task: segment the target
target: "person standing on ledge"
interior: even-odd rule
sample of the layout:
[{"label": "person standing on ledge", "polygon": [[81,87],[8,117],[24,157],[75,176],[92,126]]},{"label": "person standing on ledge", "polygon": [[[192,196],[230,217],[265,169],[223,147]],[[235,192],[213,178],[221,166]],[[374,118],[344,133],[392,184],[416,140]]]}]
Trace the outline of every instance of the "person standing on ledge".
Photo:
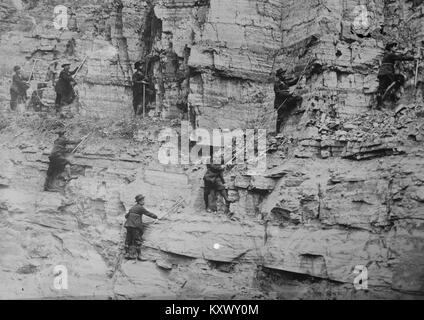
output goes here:
[{"label": "person standing on ledge", "polygon": [[27,77],[23,76],[20,66],[16,66],[12,69],[15,73],[12,78],[12,84],[10,88],[10,96],[11,94],[10,106],[11,110],[16,110],[18,104],[20,103],[24,103],[27,99],[27,91],[30,87],[28,83],[30,79]]},{"label": "person standing on ledge", "polygon": [[218,193],[222,195],[225,200],[226,206],[225,213],[228,214],[229,212],[229,207],[232,202],[228,197],[227,191],[225,187],[225,181],[223,175],[224,169],[221,165],[213,164],[207,164],[207,170],[203,178],[204,182],[204,200],[205,206],[207,211],[210,212],[209,203],[209,195],[212,191],[216,191]]},{"label": "person standing on ledge", "polygon": [[72,76],[78,71],[78,66],[75,70],[71,71],[70,70],[71,63],[65,62],[62,66],[63,70],[60,72],[59,79],[57,82],[55,88],[56,94],[55,107],[58,114],[61,110],[62,106],[71,104],[75,100],[76,96],[74,89],[76,82]]},{"label": "person standing on ledge", "polygon": [[158,219],[157,215],[150,212],[144,208],[144,201],[145,197],[140,194],[135,197],[136,204],[133,206],[125,216],[126,220],[124,227],[126,228],[125,251],[125,259],[136,259],[140,260],[141,249],[143,230],[142,220],[142,216],[145,215],[150,217],[154,219]]},{"label": "person standing on ledge", "polygon": [[146,79],[145,72],[142,62],[137,61],[134,66],[136,70],[132,78],[133,102],[134,114],[137,115],[142,112],[143,104],[145,105],[146,101],[143,101],[146,97],[147,92],[143,92],[145,91],[148,84],[147,77]]}]

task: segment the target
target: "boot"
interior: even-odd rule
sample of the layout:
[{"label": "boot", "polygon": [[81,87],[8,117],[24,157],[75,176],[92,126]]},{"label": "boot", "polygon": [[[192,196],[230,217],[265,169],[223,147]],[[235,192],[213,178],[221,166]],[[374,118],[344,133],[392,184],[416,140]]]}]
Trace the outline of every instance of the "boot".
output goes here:
[{"label": "boot", "polygon": [[45,192],[49,191],[49,183],[47,180],[44,185],[44,191],[47,191]]},{"label": "boot", "polygon": [[129,247],[127,246],[125,246],[124,251],[124,259],[128,260],[132,259],[131,258],[129,251]]},{"label": "boot", "polygon": [[382,97],[383,96],[379,95],[377,97],[377,103],[376,108],[377,110],[381,110],[381,106],[383,101],[382,102]]},{"label": "boot", "polygon": [[141,248],[138,247],[136,250],[137,255],[136,258],[138,261],[143,261],[141,255]]},{"label": "boot", "polygon": [[126,259],[128,260],[132,260],[136,259],[137,254],[136,253],[136,248],[134,246],[130,246],[128,252],[127,256],[126,254]]},{"label": "boot", "polygon": [[226,201],[225,210],[224,209],[224,214],[229,215],[230,213],[230,204],[234,201]]}]

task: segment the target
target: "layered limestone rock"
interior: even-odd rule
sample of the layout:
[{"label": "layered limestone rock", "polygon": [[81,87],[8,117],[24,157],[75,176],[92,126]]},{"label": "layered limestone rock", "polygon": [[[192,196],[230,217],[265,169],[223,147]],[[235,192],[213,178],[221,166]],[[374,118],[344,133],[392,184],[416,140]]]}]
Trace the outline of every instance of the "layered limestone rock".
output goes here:
[{"label": "layered limestone rock", "polygon": [[[424,237],[422,230],[424,192],[423,105],[421,93],[412,86],[414,64],[401,64],[408,79],[401,99],[379,111],[369,109],[377,86],[378,64],[386,41],[398,40],[403,46],[418,47],[423,39],[423,1],[321,1],[199,0],[157,1],[9,1],[0,4],[0,57],[0,76],[1,128],[0,209],[0,298],[9,298],[215,298],[247,298],[314,299],[424,298]],[[280,66],[301,78],[297,91],[304,99],[302,106],[290,112],[279,135],[268,136],[267,172],[252,176],[243,165],[234,165],[225,173],[230,192],[232,217],[203,211],[203,165],[164,165],[158,162],[159,133],[162,128],[178,126],[178,122],[162,120],[187,114],[192,125],[207,128],[275,128],[273,73]],[[78,77],[80,114],[62,122],[72,138],[94,133],[74,157],[73,174],[78,175],[59,193],[42,192],[56,120],[49,113],[7,114],[11,67],[18,63],[30,74],[34,58],[40,59],[34,67],[36,81],[53,82],[65,57],[75,65],[89,56]],[[123,261],[124,216],[138,193],[146,194],[146,206],[162,218],[156,224],[146,217],[142,261]],[[130,120],[132,63],[143,58],[156,89],[155,110],[161,112],[162,119]],[[69,7],[68,30],[56,30],[53,25],[53,9],[58,4]],[[68,269],[69,290],[54,289],[54,268],[61,264]],[[356,266],[368,267],[368,291],[354,289]],[[52,84],[43,95],[48,104],[55,98]]]},{"label": "layered limestone rock", "polygon": [[[280,9],[277,3],[264,2],[258,7],[254,1],[240,1],[235,5],[225,1],[110,1],[100,4],[96,1],[90,2],[61,2],[43,1],[23,5],[19,10],[13,1],[9,0],[2,6],[2,56],[12,57],[1,64],[4,85],[1,92],[2,100],[6,100],[8,95],[8,83],[13,65],[20,64],[29,74],[34,68],[36,81],[55,81],[60,71],[61,62],[67,59],[77,66],[87,56],[87,61],[78,76],[78,91],[83,114],[111,118],[131,112],[131,79],[134,61],[142,59],[155,86],[156,102],[152,107],[167,117],[188,116],[193,124],[209,127],[237,128],[265,113],[268,121],[273,118],[272,98],[269,83],[262,81],[272,74],[272,57],[280,45],[279,27]],[[54,29],[54,8],[58,5],[68,6],[68,23],[66,29]],[[52,103],[55,94],[51,84],[43,96],[44,101]],[[234,121],[234,115],[245,113],[246,117]]]}]

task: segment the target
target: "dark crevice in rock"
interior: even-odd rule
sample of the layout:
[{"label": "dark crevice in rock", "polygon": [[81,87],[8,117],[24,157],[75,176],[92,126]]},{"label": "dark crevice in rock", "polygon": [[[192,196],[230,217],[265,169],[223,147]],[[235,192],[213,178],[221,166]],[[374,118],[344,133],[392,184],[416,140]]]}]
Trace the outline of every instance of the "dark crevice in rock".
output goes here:
[{"label": "dark crevice in rock", "polygon": [[234,263],[228,262],[222,262],[209,260],[208,263],[208,264],[211,269],[215,269],[219,271],[227,273],[231,273],[234,272]]},{"label": "dark crevice in rock", "polygon": [[314,276],[308,274],[298,273],[287,271],[279,270],[262,266],[259,269],[259,278],[266,281],[273,282],[285,282],[283,283],[292,282],[299,282],[307,284],[311,284],[325,282],[330,283],[334,285],[344,285],[344,282],[339,281],[331,279]]},{"label": "dark crevice in rock", "polygon": [[328,278],[327,266],[326,264],[325,257],[321,255],[318,255],[306,253],[300,255],[300,269],[305,272],[305,274],[313,275],[313,276],[321,278]]},{"label": "dark crevice in rock", "polygon": [[[162,20],[158,18],[155,14],[154,9],[154,5],[148,2],[148,9],[145,16],[143,25],[140,31],[140,41],[143,45],[142,48],[141,57],[144,58],[148,56],[148,55],[152,53],[153,46],[155,42],[161,40],[162,32]],[[149,71],[150,69],[146,69]]]}]

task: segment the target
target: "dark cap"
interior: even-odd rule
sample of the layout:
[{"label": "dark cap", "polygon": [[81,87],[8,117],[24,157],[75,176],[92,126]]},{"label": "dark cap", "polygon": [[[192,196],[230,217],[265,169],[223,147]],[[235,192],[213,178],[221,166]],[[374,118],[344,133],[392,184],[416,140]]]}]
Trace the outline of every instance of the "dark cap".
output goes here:
[{"label": "dark cap", "polygon": [[69,66],[72,64],[68,62],[62,64],[62,68],[66,67],[64,66]]},{"label": "dark cap", "polygon": [[282,69],[284,68],[280,68],[276,71],[276,75],[278,76],[282,75],[286,73],[286,70]]},{"label": "dark cap", "polygon": [[139,200],[143,200],[146,198],[142,195],[140,194],[135,197],[136,202],[141,201]]},{"label": "dark cap", "polygon": [[21,67],[19,66],[14,66],[13,71],[15,72],[21,69]]},{"label": "dark cap", "polygon": [[141,61],[136,61],[138,62],[135,62],[134,66],[137,70],[139,67],[142,67],[142,62]]},{"label": "dark cap", "polygon": [[395,42],[391,42],[387,44],[386,43],[385,50],[390,50],[394,47],[397,47],[398,45],[399,44]]}]

